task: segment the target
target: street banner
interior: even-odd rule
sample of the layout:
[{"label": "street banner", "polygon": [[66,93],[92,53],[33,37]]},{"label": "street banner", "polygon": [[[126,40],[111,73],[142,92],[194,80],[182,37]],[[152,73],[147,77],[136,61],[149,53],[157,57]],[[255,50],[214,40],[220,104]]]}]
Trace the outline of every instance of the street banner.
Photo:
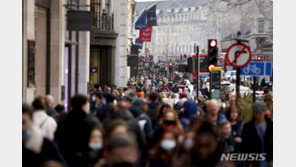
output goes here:
[{"label": "street banner", "polygon": [[141,50],[143,46],[143,42],[139,40],[141,39],[137,38],[135,42],[135,45],[139,47]]},{"label": "street banner", "polygon": [[157,21],[156,8],[156,4],[154,5],[149,9],[148,8],[147,15],[147,25],[150,26],[157,26]]},{"label": "street banner", "polygon": [[147,17],[146,10],[144,10],[140,17],[138,19],[135,24],[135,29],[140,30],[145,30],[146,28],[146,21]]},{"label": "street banner", "polygon": [[147,26],[145,30],[140,30],[140,38],[139,36],[140,41],[145,42],[151,42],[152,31],[152,27]]}]

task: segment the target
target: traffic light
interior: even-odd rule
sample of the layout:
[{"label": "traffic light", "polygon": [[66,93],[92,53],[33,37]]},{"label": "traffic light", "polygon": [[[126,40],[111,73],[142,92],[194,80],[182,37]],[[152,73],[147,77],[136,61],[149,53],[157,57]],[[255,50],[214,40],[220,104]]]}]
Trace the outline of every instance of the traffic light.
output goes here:
[{"label": "traffic light", "polygon": [[257,59],[257,61],[262,61],[263,58],[260,56],[258,56]]},{"label": "traffic light", "polygon": [[209,39],[208,42],[208,69],[209,71],[209,67],[213,65],[216,66],[217,66],[218,57],[218,53],[217,40],[215,39]]},{"label": "traffic light", "polygon": [[169,62],[169,72],[172,73],[172,71],[173,63],[171,62]]}]

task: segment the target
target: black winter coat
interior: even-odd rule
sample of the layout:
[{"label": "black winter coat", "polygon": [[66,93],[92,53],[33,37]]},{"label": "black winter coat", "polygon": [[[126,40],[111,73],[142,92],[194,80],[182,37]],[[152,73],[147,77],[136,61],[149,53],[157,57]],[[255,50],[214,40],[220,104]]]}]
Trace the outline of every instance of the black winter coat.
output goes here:
[{"label": "black winter coat", "polygon": [[89,115],[82,111],[71,111],[64,120],[59,123],[57,130],[55,134],[55,139],[57,143],[69,166],[73,167],[77,167],[88,166],[89,162],[89,150],[88,148],[89,136],[93,126],[99,123],[98,119],[93,116]]},{"label": "black winter coat", "polygon": [[40,167],[43,162],[51,160],[56,161],[57,161],[64,165],[66,167],[67,165],[56,144],[48,139],[44,138],[41,150],[42,151],[38,154],[28,149],[22,145],[22,166],[25,167]]},{"label": "black winter coat", "polygon": [[[258,135],[255,125],[255,121],[254,119],[244,125],[242,135],[242,148],[244,153],[261,153],[262,151],[262,143]],[[271,120],[266,117],[265,119],[266,119],[267,126],[266,131],[264,137],[264,153],[266,153],[266,159],[267,161],[271,161],[273,158],[273,124]],[[259,164],[259,162],[258,161],[254,161],[249,163],[253,163],[253,166],[255,166]]]}]

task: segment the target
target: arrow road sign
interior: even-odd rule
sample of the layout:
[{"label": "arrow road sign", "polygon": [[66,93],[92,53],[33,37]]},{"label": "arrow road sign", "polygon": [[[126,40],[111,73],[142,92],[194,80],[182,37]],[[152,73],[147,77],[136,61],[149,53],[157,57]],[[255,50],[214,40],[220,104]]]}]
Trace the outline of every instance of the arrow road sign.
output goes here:
[{"label": "arrow road sign", "polygon": [[272,73],[272,63],[270,62],[250,62],[248,65],[242,68],[241,69],[241,75],[256,76],[270,76]]},{"label": "arrow road sign", "polygon": [[251,58],[252,57],[250,48],[245,44],[243,43],[236,43],[232,45],[228,48],[226,55],[226,58],[229,64],[237,68],[240,68],[245,66],[250,62]]}]

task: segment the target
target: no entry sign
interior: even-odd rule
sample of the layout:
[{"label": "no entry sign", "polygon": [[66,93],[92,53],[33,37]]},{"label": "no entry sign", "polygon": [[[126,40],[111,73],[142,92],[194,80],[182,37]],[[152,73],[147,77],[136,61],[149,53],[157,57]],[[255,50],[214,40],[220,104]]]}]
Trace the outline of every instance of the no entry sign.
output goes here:
[{"label": "no entry sign", "polygon": [[250,48],[245,44],[243,43],[236,43],[232,45],[228,48],[226,55],[226,58],[229,64],[237,68],[240,68],[246,66],[250,61],[252,57]]}]

